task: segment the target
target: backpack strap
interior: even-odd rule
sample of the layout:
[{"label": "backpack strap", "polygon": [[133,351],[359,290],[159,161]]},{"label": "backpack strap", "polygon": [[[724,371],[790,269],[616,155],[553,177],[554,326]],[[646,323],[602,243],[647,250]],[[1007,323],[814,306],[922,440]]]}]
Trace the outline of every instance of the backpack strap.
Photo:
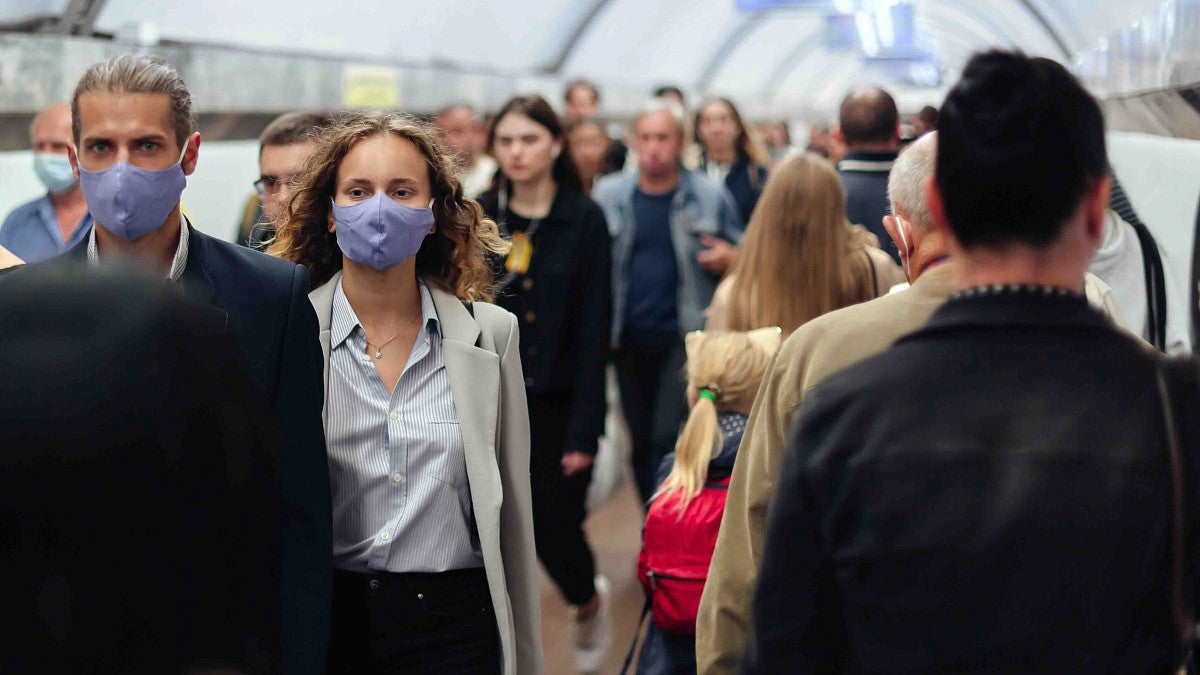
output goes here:
[{"label": "backpack strap", "polygon": [[651,609],[651,599],[647,596],[642,612],[635,630],[634,636],[621,670],[619,675],[627,675],[640,638],[643,626]]}]

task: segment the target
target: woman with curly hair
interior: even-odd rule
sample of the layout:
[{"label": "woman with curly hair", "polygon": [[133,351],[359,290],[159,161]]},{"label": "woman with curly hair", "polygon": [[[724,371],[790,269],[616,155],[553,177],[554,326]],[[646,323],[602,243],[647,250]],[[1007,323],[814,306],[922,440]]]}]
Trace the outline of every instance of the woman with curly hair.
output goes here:
[{"label": "woman with curly hair", "polygon": [[476,203],[464,197],[453,161],[429,126],[399,112],[374,112],[343,117],[324,132],[294,186],[293,195],[269,252],[307,266],[315,290],[309,295],[318,316],[325,359],[325,422],[333,500],[334,584],[329,672],[389,672],[540,673],[539,596],[530,501],[528,416],[515,317],[488,302],[492,289],[488,254],[504,254],[508,246]]}]

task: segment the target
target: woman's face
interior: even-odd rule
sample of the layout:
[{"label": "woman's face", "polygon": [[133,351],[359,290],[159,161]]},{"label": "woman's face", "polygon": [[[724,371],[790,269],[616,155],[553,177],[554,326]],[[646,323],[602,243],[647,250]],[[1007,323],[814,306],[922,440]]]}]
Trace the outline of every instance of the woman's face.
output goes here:
[{"label": "woman's face", "polygon": [[[335,177],[334,203],[343,206],[349,206],[371,198],[376,194],[383,193],[400,204],[416,208],[427,207],[433,197],[427,160],[414,143],[395,134],[387,133],[364,138],[352,146],[339,165]],[[330,212],[330,230],[333,231],[333,216]]]},{"label": "woman's face", "polygon": [[561,149],[561,143],[554,139],[549,130],[526,115],[518,113],[510,113],[496,121],[493,149],[493,153],[504,175],[516,184],[539,180],[550,173],[553,163]]},{"label": "woman's face", "polygon": [[577,166],[590,172],[594,172],[599,170],[611,145],[611,141],[598,125],[588,123],[575,127],[570,133],[570,156]]},{"label": "woman's face", "polygon": [[709,152],[727,152],[733,149],[738,133],[738,129],[731,110],[728,105],[721,101],[714,101],[705,105],[700,113],[697,130],[704,148]]}]

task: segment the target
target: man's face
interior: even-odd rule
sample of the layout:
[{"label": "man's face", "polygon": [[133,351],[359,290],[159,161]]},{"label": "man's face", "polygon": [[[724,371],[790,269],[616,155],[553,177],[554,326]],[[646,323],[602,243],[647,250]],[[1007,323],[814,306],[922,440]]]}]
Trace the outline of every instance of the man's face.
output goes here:
[{"label": "man's face", "polygon": [[313,143],[302,142],[286,145],[268,145],[263,147],[259,159],[260,176],[259,181],[264,216],[271,222],[276,222],[292,195],[292,179],[303,167],[305,161],[313,148]]},{"label": "man's face", "polygon": [[[90,171],[104,170],[121,161],[143,169],[160,170],[168,168],[179,161],[181,149],[177,142],[171,119],[170,99],[168,95],[155,93],[91,92],[80,96],[78,102],[81,131],[74,164]],[[184,173],[190,175],[194,170],[197,156],[198,134],[193,134],[188,141],[193,145],[183,162]]]},{"label": "man's face", "polygon": [[438,117],[435,121],[441,135],[444,146],[463,161],[469,163],[475,155],[475,124],[472,114],[464,108],[455,108]]},{"label": "man's face", "polygon": [[568,123],[596,116],[598,112],[598,103],[594,94],[589,88],[582,86],[577,86],[569,92],[566,103],[566,116]]},{"label": "man's face", "polygon": [[682,137],[678,126],[669,112],[663,110],[644,115],[637,120],[635,131],[640,170],[651,175],[659,175],[672,172],[678,165],[682,148]]},{"label": "man's face", "polygon": [[66,155],[71,144],[72,134],[70,111],[66,105],[56,105],[40,114],[33,125],[31,131],[31,147],[33,152]]}]

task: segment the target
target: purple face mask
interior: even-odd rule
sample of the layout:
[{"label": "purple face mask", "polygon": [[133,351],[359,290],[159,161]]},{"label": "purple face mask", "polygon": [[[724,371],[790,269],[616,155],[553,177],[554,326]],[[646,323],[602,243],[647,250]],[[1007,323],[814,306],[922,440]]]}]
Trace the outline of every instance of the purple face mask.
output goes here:
[{"label": "purple face mask", "polygon": [[377,193],[371,198],[350,206],[342,206],[334,203],[332,207],[336,225],[336,237],[340,248],[349,259],[381,271],[399,265],[416,254],[435,221],[432,207],[414,208],[400,204],[383,193]]},{"label": "purple face mask", "polygon": [[136,240],[159,229],[180,200],[181,194],[187,183],[181,164],[187,145],[181,152],[179,162],[166,169],[150,170],[134,166],[125,161],[120,161],[106,169],[93,172],[87,170],[79,163],[80,184],[90,212],[96,222],[121,239]]}]

